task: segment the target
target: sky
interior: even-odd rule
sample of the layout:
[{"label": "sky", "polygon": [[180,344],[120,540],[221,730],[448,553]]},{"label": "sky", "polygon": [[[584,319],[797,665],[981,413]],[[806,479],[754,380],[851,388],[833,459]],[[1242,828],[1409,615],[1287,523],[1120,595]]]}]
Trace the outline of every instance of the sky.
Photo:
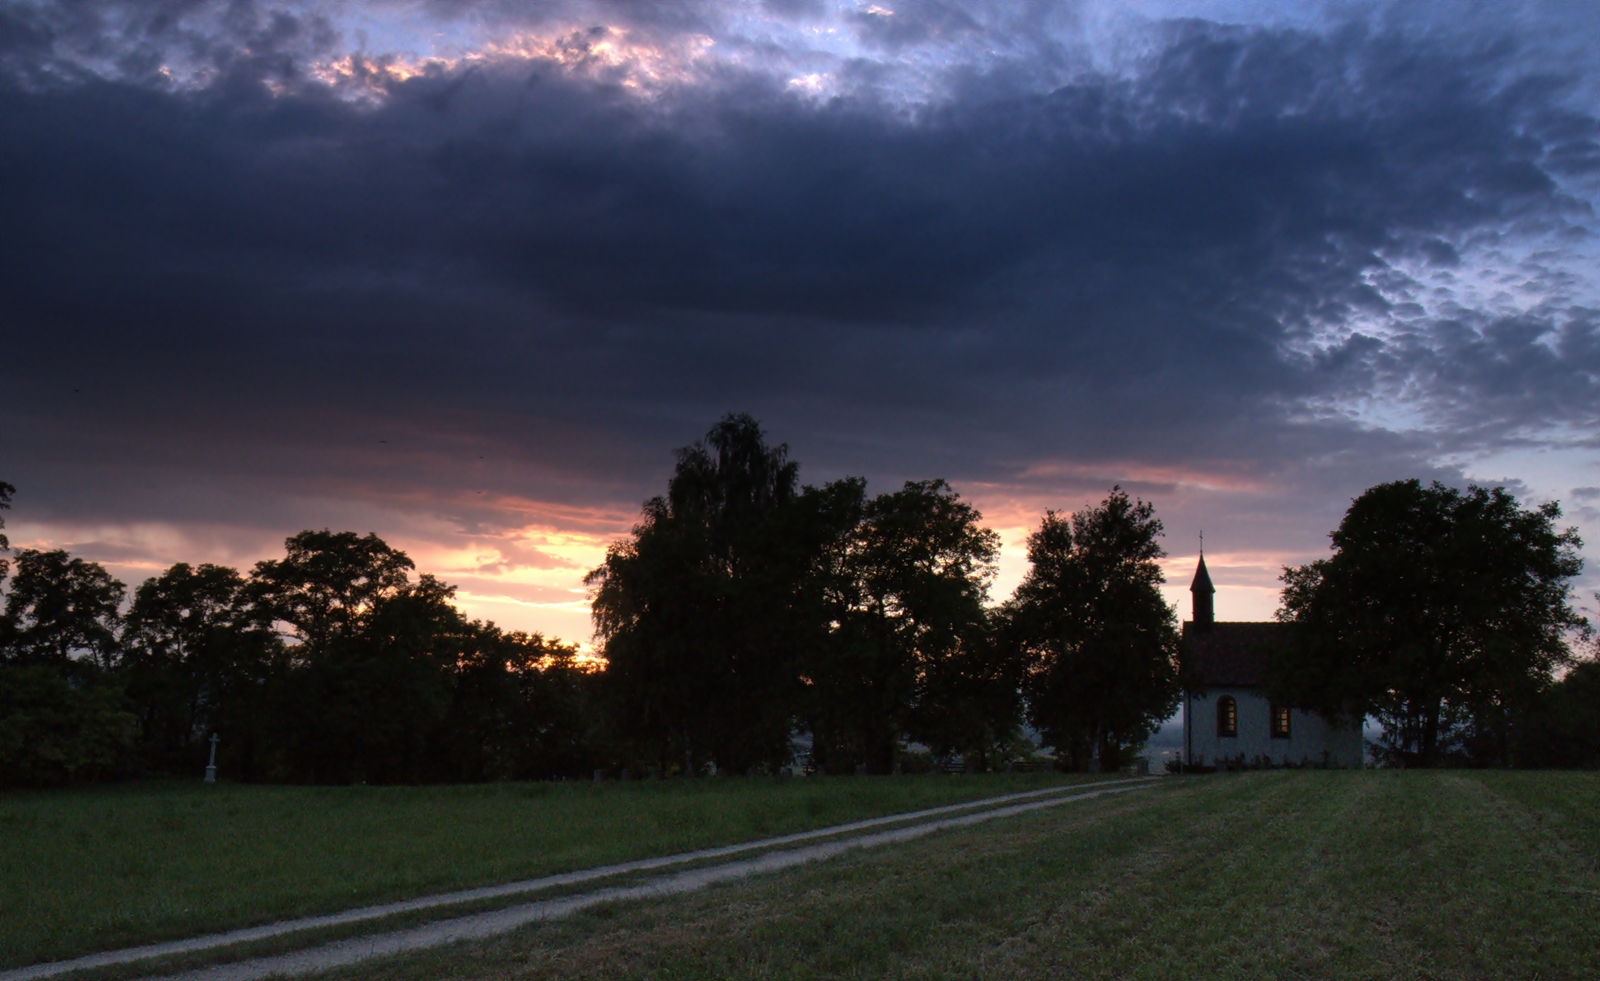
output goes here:
[{"label": "sky", "polygon": [[36,2],[0,2],[0,478],[18,487],[6,528],[14,547],[67,547],[134,584],[179,560],[249,567],[306,527],[376,533],[451,584],[471,615],[585,644],[591,639],[584,576],[666,485],[674,455],[728,412],[751,412],[800,464],[804,483],[861,474],[874,492],[940,476],[978,506],[1005,542],[992,598],[1005,599],[1026,568],[1024,540],[1045,512],[1094,505],[1116,484],[1153,503],[1165,524],[1170,598],[1183,616],[1202,530],[1221,619],[1269,618],[1282,568],[1327,554],[1327,533],[1366,486],[1404,478],[1506,486],[1528,505],[1557,500],[1588,543],[1580,597],[1600,589],[1600,60],[1600,4],[770,1],[762,2]]}]

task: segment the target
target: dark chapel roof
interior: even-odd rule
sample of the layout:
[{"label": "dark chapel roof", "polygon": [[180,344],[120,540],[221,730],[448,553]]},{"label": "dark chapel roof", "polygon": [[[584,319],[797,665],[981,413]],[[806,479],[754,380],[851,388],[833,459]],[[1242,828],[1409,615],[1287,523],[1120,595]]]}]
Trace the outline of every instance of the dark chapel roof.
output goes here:
[{"label": "dark chapel roof", "polygon": [[1286,643],[1289,624],[1274,622],[1219,622],[1197,625],[1193,621],[1183,623],[1183,646],[1188,668],[1202,687],[1260,687],[1265,681],[1269,651]]}]

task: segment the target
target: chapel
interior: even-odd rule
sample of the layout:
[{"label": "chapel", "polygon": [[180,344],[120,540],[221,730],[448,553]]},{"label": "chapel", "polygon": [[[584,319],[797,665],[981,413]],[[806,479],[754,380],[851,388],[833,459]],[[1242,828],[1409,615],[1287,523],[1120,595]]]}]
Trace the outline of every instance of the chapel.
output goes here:
[{"label": "chapel", "polygon": [[1202,554],[1191,588],[1192,619],[1182,624],[1182,656],[1194,689],[1185,695],[1184,728],[1184,759],[1189,765],[1214,766],[1230,762],[1302,765],[1306,762],[1357,768],[1363,765],[1364,745],[1359,720],[1331,723],[1318,713],[1272,704],[1263,692],[1271,651],[1287,642],[1288,623],[1215,621],[1214,588]]}]

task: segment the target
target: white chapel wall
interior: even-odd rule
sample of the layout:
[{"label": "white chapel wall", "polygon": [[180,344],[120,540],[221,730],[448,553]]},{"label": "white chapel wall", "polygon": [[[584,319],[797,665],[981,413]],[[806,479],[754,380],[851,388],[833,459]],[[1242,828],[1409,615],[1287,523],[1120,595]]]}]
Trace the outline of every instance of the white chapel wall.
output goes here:
[{"label": "white chapel wall", "polygon": [[[1326,750],[1330,764],[1348,767],[1361,767],[1364,753],[1362,734],[1358,726],[1331,726],[1317,713],[1292,710],[1289,739],[1272,738],[1270,731],[1270,702],[1255,688],[1224,687],[1209,689],[1204,695],[1187,698],[1185,706],[1189,760],[1213,766],[1218,760],[1231,758],[1251,761],[1264,757],[1279,765],[1286,763],[1321,762]],[[1219,738],[1217,730],[1217,703],[1224,696],[1233,696],[1237,705],[1237,736]]]}]

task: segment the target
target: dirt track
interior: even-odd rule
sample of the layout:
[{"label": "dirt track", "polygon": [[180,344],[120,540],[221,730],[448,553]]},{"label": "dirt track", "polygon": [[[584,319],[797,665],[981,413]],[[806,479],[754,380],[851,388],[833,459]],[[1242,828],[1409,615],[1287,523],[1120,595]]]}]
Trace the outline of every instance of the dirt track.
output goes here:
[{"label": "dirt track", "polygon": [[[1020,793],[865,820],[785,836],[589,869],[570,873],[266,925],[170,943],[107,952],[0,973],[0,981],[29,981],[68,972],[208,950],[301,931],[377,919],[409,912],[512,895],[717,858],[823,838],[834,840],[793,849],[769,851],[757,857],[697,867],[634,885],[610,887],[328,943],[285,954],[224,963],[169,977],[189,981],[238,981],[322,971],[376,957],[498,935],[535,922],[559,918],[600,903],[678,895],[717,883],[831,858],[845,851],[907,841],[942,829],[960,827],[1109,794],[1127,792],[1149,786],[1156,777],[1106,782],[1075,793],[1072,786]],[[911,821],[916,823],[870,834],[855,834],[866,829]],[[964,810],[972,813],[942,817]]]}]

